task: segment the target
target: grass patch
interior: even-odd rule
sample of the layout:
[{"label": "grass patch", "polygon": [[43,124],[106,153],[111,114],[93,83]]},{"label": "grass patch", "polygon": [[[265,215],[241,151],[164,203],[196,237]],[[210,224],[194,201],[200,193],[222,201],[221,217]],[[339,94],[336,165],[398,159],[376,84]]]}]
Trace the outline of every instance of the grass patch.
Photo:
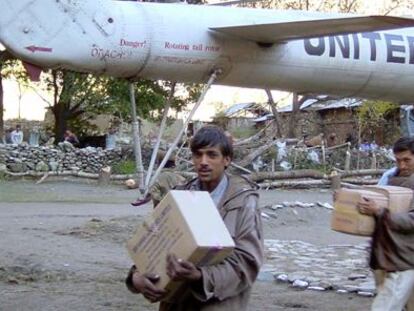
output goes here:
[{"label": "grass patch", "polygon": [[113,173],[116,174],[132,174],[136,173],[136,170],[135,161],[131,160],[124,160],[118,163],[113,166]]}]

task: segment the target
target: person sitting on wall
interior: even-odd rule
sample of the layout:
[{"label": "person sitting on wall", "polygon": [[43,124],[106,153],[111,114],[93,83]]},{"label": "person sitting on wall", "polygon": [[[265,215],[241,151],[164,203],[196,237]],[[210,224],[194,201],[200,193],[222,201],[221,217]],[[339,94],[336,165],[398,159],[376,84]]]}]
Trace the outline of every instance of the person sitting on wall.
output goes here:
[{"label": "person sitting on wall", "polygon": [[5,135],[5,141],[4,139],[5,144],[12,144],[11,134],[13,130],[14,129],[9,128],[7,130],[6,128]]},{"label": "person sitting on wall", "polygon": [[12,144],[21,144],[23,141],[23,132],[21,130],[21,126],[17,124],[15,130],[11,132],[11,138]]},{"label": "person sitting on wall", "polygon": [[67,142],[71,143],[73,146],[77,146],[79,145],[79,141],[76,135],[69,130],[66,130],[64,134],[64,141]]}]

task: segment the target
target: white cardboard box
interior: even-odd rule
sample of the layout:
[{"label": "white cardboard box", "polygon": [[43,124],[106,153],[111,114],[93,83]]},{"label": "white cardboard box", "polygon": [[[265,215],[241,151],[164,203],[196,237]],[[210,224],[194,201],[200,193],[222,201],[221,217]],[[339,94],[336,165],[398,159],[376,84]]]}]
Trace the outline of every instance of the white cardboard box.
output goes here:
[{"label": "white cardboard box", "polygon": [[156,285],[160,288],[164,288],[172,295],[178,290],[181,284],[170,280],[166,273],[166,258],[169,253],[174,253],[178,258],[191,261],[198,266],[210,265],[220,262],[226,257],[231,254],[235,246],[234,242],[227,229],[217,209],[208,192],[200,191],[187,191],[171,190],[141,225],[133,236],[127,243],[127,249],[137,268],[140,273],[157,273],[160,277],[160,281]]}]

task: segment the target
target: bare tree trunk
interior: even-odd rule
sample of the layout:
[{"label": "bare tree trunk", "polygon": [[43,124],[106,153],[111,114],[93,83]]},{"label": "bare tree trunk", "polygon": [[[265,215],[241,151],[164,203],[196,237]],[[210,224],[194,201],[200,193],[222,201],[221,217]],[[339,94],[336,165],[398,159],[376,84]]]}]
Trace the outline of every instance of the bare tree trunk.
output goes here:
[{"label": "bare tree trunk", "polygon": [[265,90],[268,97],[268,101],[272,111],[272,113],[274,117],[274,127],[276,127],[277,137],[280,138],[282,137],[282,133],[281,133],[279,117],[276,105],[274,102],[273,97],[270,90],[268,89]]},{"label": "bare tree trunk", "polygon": [[140,190],[144,190],[144,171],[142,159],[141,146],[140,131],[140,127],[139,123],[140,121],[137,117],[136,111],[136,107],[135,92],[134,85],[131,81],[129,85],[131,110],[132,124],[133,146],[134,154],[135,158],[136,170],[138,177],[138,184]]},{"label": "bare tree trunk", "polygon": [[54,115],[55,119],[54,136],[55,134],[55,143],[62,141],[64,133],[67,128],[67,118],[64,106],[65,105],[61,102],[54,104],[52,111]]},{"label": "bare tree trunk", "polygon": [[380,179],[364,179],[366,178],[361,179],[349,178],[345,178],[347,179],[342,179],[342,183],[340,184],[346,183],[344,184],[362,185],[377,185],[379,180]]},{"label": "bare tree trunk", "polygon": [[372,175],[376,176],[381,175],[387,170],[385,169],[363,169],[365,170],[360,170],[348,171],[340,173],[341,177],[343,178],[357,176],[368,176]]},{"label": "bare tree trunk", "polygon": [[262,129],[257,133],[250,137],[245,139],[236,141],[234,144],[234,146],[238,146],[248,144],[252,142],[260,140],[261,136],[265,136],[265,130],[275,121],[272,121],[272,122],[268,124]]},{"label": "bare tree trunk", "polygon": [[[59,90],[57,73],[54,69],[52,72],[53,86],[53,102],[52,111],[54,115],[55,119],[54,133],[55,137],[55,144],[63,140],[64,133],[67,128],[67,123],[69,119],[69,113],[67,108],[68,104],[63,101],[61,96],[59,96]],[[61,95],[65,90],[65,84],[61,91]]]},{"label": "bare tree trunk", "polygon": [[238,163],[237,164],[243,167],[245,167],[248,165],[255,159],[262,154],[275,145],[275,141],[271,141],[263,146],[258,148],[254,151],[252,152],[241,161]]},{"label": "bare tree trunk", "polygon": [[286,179],[305,178],[309,178],[322,179],[327,178],[327,175],[320,172],[320,171],[308,169],[305,169],[301,170],[290,171],[268,172],[259,172],[253,173],[249,176],[252,181],[259,182],[265,180]]},{"label": "bare tree trunk", "polygon": [[258,184],[261,189],[266,188],[306,188],[317,187],[328,186],[332,183],[328,180],[291,180],[287,181],[276,181]]},{"label": "bare tree trunk", "polygon": [[5,50],[0,52],[0,141],[2,141],[4,136],[4,112],[3,114],[4,106],[4,92],[2,83],[3,81],[1,72],[5,61],[12,59],[12,56]]},{"label": "bare tree trunk", "polygon": [[298,98],[298,94],[297,93],[293,93],[292,108],[292,110],[289,124],[289,128],[288,137],[292,137],[290,138],[296,137],[295,129],[297,128],[297,120],[300,104],[300,102]]},{"label": "bare tree trunk", "polygon": [[111,176],[111,167],[109,166],[107,166],[100,169],[98,176],[98,185],[103,186],[107,186],[110,184]]}]

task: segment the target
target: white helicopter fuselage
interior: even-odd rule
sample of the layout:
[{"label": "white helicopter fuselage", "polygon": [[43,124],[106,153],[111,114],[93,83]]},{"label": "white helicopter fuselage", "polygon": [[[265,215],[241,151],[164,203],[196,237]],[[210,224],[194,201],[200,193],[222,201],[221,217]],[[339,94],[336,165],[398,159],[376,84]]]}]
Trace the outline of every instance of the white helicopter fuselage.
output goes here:
[{"label": "white helicopter fuselage", "polygon": [[238,25],[280,22],[312,17],[317,19],[327,15],[320,13],[305,13],[301,12],[230,8],[210,6],[196,6],[181,4],[163,4],[122,1],[64,1],[60,0],[16,1],[1,0],[0,5],[0,40],[10,52],[28,63],[47,68],[66,68],[78,71],[101,73],[119,77],[159,79],[183,82],[205,83],[213,69],[222,69],[216,84],[245,87],[277,89],[302,93],[321,93],[352,97],[376,98],[407,102],[414,100],[414,28],[300,39],[274,43],[258,42],[212,30],[211,27],[221,27]]}]

